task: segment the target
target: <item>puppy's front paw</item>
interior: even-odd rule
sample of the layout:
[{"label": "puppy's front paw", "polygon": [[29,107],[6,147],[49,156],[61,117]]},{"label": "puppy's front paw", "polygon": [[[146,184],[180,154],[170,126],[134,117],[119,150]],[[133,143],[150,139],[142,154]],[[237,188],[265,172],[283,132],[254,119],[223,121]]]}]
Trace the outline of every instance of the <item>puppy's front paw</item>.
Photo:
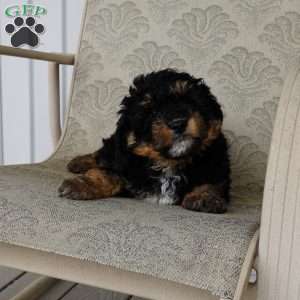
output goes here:
[{"label": "puppy's front paw", "polygon": [[189,210],[199,211],[203,212],[212,213],[225,213],[227,210],[226,200],[212,190],[207,190],[205,191],[200,192],[202,193],[192,192],[187,194],[184,198],[182,205],[185,208]]},{"label": "puppy's front paw", "polygon": [[92,183],[84,176],[78,176],[78,177],[67,179],[63,181],[58,190],[59,196],[61,197],[65,197],[70,199],[79,200],[86,200],[93,199],[95,198],[95,194],[91,185]]}]

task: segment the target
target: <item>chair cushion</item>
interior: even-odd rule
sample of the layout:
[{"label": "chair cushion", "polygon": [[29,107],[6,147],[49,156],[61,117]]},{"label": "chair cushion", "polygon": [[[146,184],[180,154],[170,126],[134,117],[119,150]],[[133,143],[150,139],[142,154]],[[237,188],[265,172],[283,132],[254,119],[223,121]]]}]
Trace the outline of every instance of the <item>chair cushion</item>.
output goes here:
[{"label": "chair cushion", "polygon": [[218,296],[230,299],[234,293],[243,261],[250,241],[259,224],[259,212],[252,207],[232,206],[227,214],[219,215],[188,211],[178,206],[158,206],[133,199],[116,198],[92,201],[75,201],[57,197],[57,188],[64,177],[70,176],[65,170],[65,162],[51,160],[42,164],[1,167],[0,176],[0,241],[15,245],[23,246],[73,257],[157,277],[208,290]]}]

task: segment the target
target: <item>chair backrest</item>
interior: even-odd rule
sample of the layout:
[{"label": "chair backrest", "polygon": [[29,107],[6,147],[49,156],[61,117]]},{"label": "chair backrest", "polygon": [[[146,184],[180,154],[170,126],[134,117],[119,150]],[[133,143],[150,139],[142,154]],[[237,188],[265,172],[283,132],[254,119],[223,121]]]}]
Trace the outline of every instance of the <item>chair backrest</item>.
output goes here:
[{"label": "chair backrest", "polygon": [[294,58],[300,55],[300,0],[134,0],[88,0],[84,17],[78,57],[74,72],[73,85],[68,121],[63,140],[55,156],[56,158],[69,157],[82,153],[94,151],[101,145],[101,138],[109,136],[114,130],[119,101],[128,93],[128,88],[134,76],[138,74],[169,67],[190,72],[194,76],[203,77],[216,95],[223,107],[225,115],[224,127],[230,146],[233,182],[232,195],[235,203],[256,205],[261,202],[268,153],[277,105],[288,69]]}]

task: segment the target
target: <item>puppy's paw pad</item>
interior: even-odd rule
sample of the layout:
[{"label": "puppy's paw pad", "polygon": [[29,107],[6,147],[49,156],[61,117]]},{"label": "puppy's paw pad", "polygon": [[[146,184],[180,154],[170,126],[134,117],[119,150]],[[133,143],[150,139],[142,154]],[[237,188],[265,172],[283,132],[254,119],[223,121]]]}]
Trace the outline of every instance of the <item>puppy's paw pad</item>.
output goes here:
[{"label": "puppy's paw pad", "polygon": [[73,181],[75,180],[71,179],[67,179],[63,181],[63,182],[58,189],[59,196],[62,197],[66,196],[72,192],[74,188],[74,184]]},{"label": "puppy's paw pad", "polygon": [[193,193],[189,193],[191,194],[187,194],[184,199],[182,205],[183,208],[191,210],[200,210],[200,209],[203,205],[202,200],[196,195]]},{"label": "puppy's paw pad", "polygon": [[70,199],[79,200],[84,200],[92,198],[89,192],[89,187],[85,180],[83,176],[80,177],[76,177],[71,179],[67,179],[63,181],[63,182],[58,189],[59,196],[61,197],[65,197]]},{"label": "puppy's paw pad", "polygon": [[210,213],[225,213],[227,210],[225,199],[214,193],[212,192],[206,191],[200,194],[191,193],[186,195],[182,204],[183,207],[190,210],[199,211]]}]

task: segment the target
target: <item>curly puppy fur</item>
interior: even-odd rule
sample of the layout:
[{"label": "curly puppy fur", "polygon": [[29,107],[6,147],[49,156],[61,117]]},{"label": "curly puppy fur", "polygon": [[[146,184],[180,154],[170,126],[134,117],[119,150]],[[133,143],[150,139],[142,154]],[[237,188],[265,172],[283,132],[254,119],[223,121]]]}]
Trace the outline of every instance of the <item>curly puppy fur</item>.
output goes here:
[{"label": "curly puppy fur", "polygon": [[74,158],[68,165],[69,171],[82,174],[74,178],[65,180],[59,188],[60,195],[68,198],[81,200],[105,198],[115,196],[134,197],[161,204],[174,204],[181,205],[187,209],[215,213],[222,213],[226,211],[229,200],[230,178],[230,170],[226,139],[221,130],[223,115],[216,98],[201,78],[195,78],[187,73],[168,69],[144,75],[137,76],[129,90],[129,95],[123,99],[115,132],[110,138],[104,139],[102,148],[94,153]]}]

